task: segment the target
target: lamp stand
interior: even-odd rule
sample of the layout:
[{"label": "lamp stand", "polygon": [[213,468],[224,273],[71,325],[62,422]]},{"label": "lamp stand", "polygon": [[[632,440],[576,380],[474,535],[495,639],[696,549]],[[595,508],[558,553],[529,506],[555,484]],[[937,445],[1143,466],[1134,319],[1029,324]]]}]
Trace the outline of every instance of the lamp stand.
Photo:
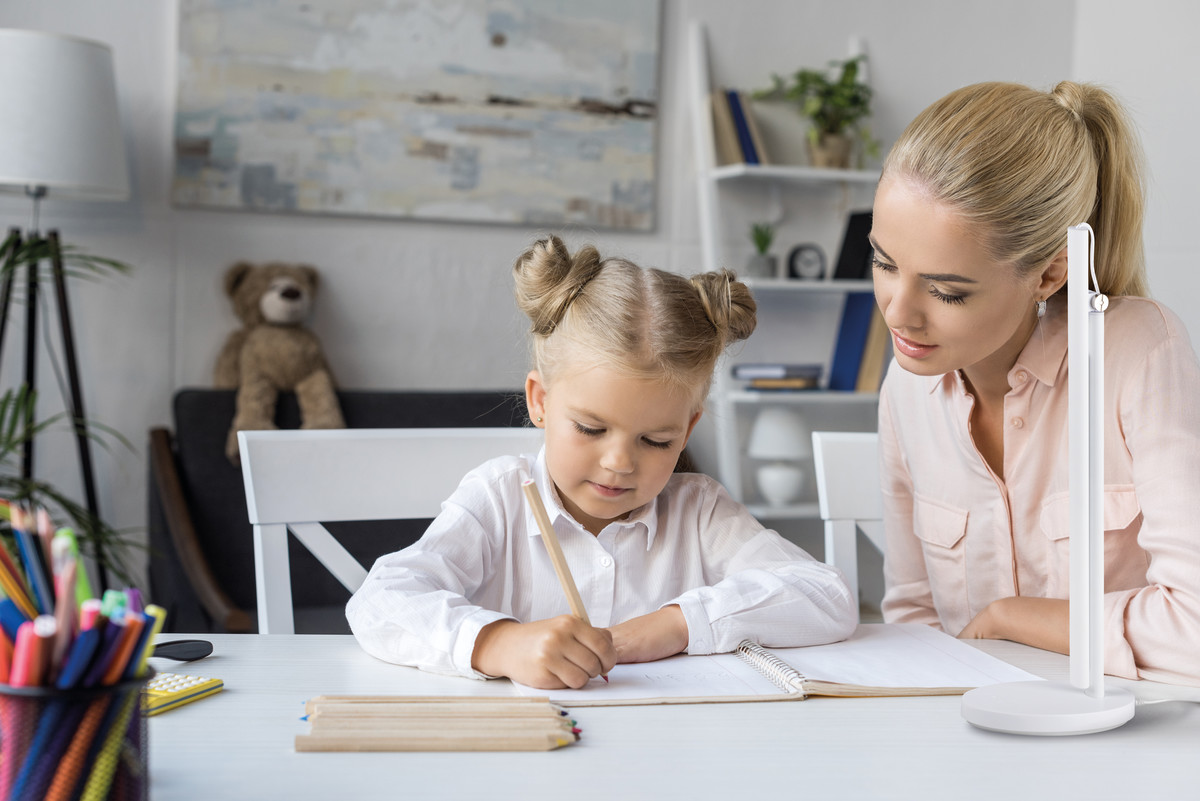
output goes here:
[{"label": "lamp stand", "polygon": [[[52,229],[40,243],[38,233],[33,229],[29,238],[36,248],[45,243],[54,286],[70,394],[70,412],[75,433],[86,506],[92,523],[99,522],[98,506],[86,419],[84,411],[61,249],[58,232]],[[30,393],[36,392],[38,271],[43,256],[25,263],[27,295],[26,299],[24,383]],[[11,228],[9,237],[10,249],[4,256],[8,265],[0,290],[0,357],[2,353],[13,286],[18,266],[17,259],[22,247],[22,237],[20,228]],[[107,574],[104,561],[103,543],[97,535],[91,538],[101,591],[107,587]],[[33,475],[33,440],[31,436],[22,443],[22,478],[29,481]]]},{"label": "lamp stand", "polygon": [[1012,682],[975,688],[962,695],[961,713],[968,722],[980,728],[1015,734],[1040,735],[1066,735],[1096,733],[1121,726],[1134,716],[1135,697],[1123,688],[1105,688],[1103,667],[1104,645],[1103,615],[1104,567],[1103,513],[1104,483],[1104,312],[1109,303],[1096,281],[1096,292],[1089,291],[1088,274],[1095,280],[1092,229],[1085,223],[1068,228],[1068,382],[1070,533],[1069,639],[1070,682]]}]

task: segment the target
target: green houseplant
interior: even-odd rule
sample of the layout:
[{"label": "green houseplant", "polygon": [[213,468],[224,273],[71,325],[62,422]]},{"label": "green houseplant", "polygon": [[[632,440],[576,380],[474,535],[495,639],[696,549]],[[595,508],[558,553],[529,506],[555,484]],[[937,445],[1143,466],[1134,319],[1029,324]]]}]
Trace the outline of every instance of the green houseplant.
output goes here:
[{"label": "green houseplant", "polygon": [[771,87],[753,92],[754,99],[794,102],[800,114],[812,122],[808,137],[812,165],[822,167],[847,167],[853,143],[851,136],[857,137],[867,155],[877,156],[879,146],[864,123],[870,116],[871,88],[859,80],[860,67],[866,57],[862,55],[843,61],[831,61],[828,70],[799,69],[789,79],[773,73]]},{"label": "green houseplant", "polygon": [[754,248],[754,252],[747,264],[746,272],[748,277],[768,278],[775,277],[777,270],[776,257],[768,252],[775,238],[775,227],[769,223],[756,223],[751,225],[749,235]]}]

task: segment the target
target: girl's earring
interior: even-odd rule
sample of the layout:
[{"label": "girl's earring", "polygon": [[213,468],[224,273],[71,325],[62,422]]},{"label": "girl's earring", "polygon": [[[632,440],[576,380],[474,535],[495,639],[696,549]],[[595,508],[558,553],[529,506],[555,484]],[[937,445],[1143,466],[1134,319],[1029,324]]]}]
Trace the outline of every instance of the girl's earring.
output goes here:
[{"label": "girl's earring", "polygon": [[538,423],[542,423],[543,421],[543,417],[540,416],[536,418],[536,422]]},{"label": "girl's earring", "polygon": [[1046,312],[1047,302],[1044,298],[1040,300],[1036,301],[1035,305],[1036,309],[1036,316],[1039,318],[1043,318]]}]

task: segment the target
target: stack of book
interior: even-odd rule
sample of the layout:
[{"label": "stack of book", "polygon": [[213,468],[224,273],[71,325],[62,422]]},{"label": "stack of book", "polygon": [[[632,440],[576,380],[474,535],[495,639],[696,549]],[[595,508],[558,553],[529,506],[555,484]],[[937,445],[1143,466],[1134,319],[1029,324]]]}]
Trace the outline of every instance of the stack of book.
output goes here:
[{"label": "stack of book", "polygon": [[732,374],[735,379],[746,381],[745,388],[760,391],[792,391],[817,389],[823,372],[822,365],[817,364],[757,363],[745,363],[732,366]]},{"label": "stack of book", "polygon": [[770,163],[754,113],[744,93],[734,90],[721,88],[712,92],[711,100],[714,130],[714,141],[718,166],[743,163],[754,165]]},{"label": "stack of book", "polygon": [[364,752],[369,751],[533,751],[552,750],[578,741],[581,732],[565,710],[542,697],[376,696],[317,696],[306,703],[306,719],[311,725],[310,733],[295,736],[295,751],[320,751]]}]

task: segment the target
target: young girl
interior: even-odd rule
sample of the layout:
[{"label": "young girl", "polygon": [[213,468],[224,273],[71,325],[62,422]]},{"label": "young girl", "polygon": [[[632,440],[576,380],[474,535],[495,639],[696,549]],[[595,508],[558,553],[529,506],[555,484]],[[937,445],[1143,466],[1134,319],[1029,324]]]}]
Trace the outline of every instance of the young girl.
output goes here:
[{"label": "young girl", "polygon": [[[651,661],[679,653],[704,654],[733,650],[743,638],[778,647],[826,643],[847,637],[856,625],[857,608],[838,572],[761,525],[716,482],[701,474],[672,473],[703,408],[715,363],[727,344],[748,337],[755,327],[755,305],[748,289],[727,272],[685,277],[601,256],[589,246],[572,256],[557,237],[548,237],[520,256],[514,268],[518,304],[532,321],[534,369],[526,377],[526,401],[533,423],[547,432],[540,455],[493,459],[467,475],[419,543],[379,559],[346,608],[351,628],[365,650],[387,661],[476,678],[503,676],[540,688],[580,687],[618,662]],[[534,478],[594,627],[573,618],[521,488],[525,477]]]},{"label": "young girl", "polygon": [[1065,653],[1068,649],[1068,517],[1066,241],[1068,227],[1086,221],[1096,231],[1095,266],[1101,291],[1112,300],[1105,317],[1105,669],[1111,675],[1200,684],[1200,530],[1193,499],[1200,482],[1200,368],[1182,323],[1167,307],[1147,298],[1142,248],[1142,187],[1140,149],[1120,104],[1100,88],[1065,81],[1048,93],[1013,84],[983,84],[960,89],[926,109],[905,131],[886,160],[873,209],[874,292],[892,333],[897,366],[884,381],[879,418],[887,536],[885,620],[933,624],[961,637],[1003,638]]}]

